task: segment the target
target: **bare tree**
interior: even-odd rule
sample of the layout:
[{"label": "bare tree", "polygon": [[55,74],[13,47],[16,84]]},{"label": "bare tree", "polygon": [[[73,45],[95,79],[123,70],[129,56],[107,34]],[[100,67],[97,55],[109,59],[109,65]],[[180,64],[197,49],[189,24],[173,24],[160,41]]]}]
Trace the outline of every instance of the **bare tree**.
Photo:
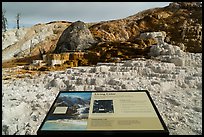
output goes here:
[{"label": "bare tree", "polygon": [[4,10],[6,9],[2,10],[2,31],[5,31],[3,32],[7,31],[7,27],[8,23],[7,22],[7,18],[5,16],[6,10]]},{"label": "bare tree", "polygon": [[17,20],[17,29],[21,28],[20,27],[20,15],[22,14],[18,13],[17,14],[16,18]]}]

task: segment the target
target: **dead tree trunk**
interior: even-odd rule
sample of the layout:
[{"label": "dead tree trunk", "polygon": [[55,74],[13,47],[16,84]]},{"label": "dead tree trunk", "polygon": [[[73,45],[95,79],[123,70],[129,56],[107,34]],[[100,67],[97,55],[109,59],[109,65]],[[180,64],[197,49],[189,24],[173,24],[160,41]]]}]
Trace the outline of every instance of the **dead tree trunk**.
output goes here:
[{"label": "dead tree trunk", "polygon": [[20,27],[20,13],[18,13],[16,17],[17,17],[17,29],[21,28]]}]

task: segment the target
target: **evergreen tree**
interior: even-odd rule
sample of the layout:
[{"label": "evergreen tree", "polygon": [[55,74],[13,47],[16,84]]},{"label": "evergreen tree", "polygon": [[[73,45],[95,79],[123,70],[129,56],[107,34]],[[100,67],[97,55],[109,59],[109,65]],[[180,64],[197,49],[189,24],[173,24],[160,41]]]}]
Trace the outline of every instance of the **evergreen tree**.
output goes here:
[{"label": "evergreen tree", "polygon": [[8,23],[7,25],[7,20],[5,16],[5,14],[6,10],[2,10],[2,30],[3,32],[7,31],[7,27]]}]

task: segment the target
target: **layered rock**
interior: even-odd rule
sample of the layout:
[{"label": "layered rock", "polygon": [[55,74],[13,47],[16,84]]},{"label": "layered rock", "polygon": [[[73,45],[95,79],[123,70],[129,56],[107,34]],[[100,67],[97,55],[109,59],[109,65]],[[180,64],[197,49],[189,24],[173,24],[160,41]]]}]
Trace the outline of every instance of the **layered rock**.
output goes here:
[{"label": "layered rock", "polygon": [[82,50],[86,49],[90,47],[94,44],[96,43],[96,42],[93,37],[91,33],[84,22],[78,21],[73,23],[68,27],[68,28],[64,30],[64,31],[60,37],[57,43],[57,44],[56,48],[54,52],[56,53],[60,53],[67,52],[71,50]]}]

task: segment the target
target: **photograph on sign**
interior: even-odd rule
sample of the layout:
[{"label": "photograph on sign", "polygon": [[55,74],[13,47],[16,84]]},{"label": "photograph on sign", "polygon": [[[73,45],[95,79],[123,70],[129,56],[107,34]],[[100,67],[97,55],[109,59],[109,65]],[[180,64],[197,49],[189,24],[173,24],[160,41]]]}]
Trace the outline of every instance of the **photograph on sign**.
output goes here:
[{"label": "photograph on sign", "polygon": [[56,102],[53,107],[52,110],[54,110],[50,115],[49,113],[48,117],[41,130],[81,130],[86,129],[87,125],[87,121],[88,117],[91,94],[92,93],[61,93],[57,99]]}]

